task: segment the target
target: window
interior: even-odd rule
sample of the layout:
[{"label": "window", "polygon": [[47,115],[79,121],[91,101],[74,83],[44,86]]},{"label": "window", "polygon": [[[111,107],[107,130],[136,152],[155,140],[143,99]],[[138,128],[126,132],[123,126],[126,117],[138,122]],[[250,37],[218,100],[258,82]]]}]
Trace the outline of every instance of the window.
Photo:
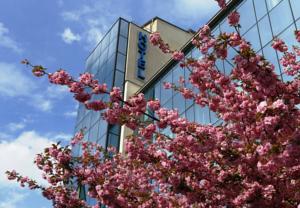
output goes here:
[{"label": "window", "polygon": [[267,12],[266,6],[264,0],[254,0],[255,9],[257,18],[258,20],[262,18]]},{"label": "window", "polygon": [[163,105],[165,103],[171,98],[172,94],[172,89],[165,89],[164,86],[164,82],[167,82],[172,83],[172,71],[170,71],[163,79],[161,82],[160,87],[161,85],[161,104]]},{"label": "window", "polygon": [[265,46],[268,42],[272,40],[272,33],[269,20],[268,16],[265,16],[263,19],[258,22],[258,26],[260,31],[260,35],[262,46]]},{"label": "window", "polygon": [[257,51],[261,49],[260,41],[258,32],[257,27],[256,25],[250,29],[244,36],[244,38],[252,44],[252,49],[253,47],[254,51]]},{"label": "window", "polygon": [[273,9],[270,13],[270,17],[273,31],[275,36],[279,34],[282,31],[290,24],[292,23],[293,19],[289,5],[289,2],[286,0],[284,0]]},{"label": "window", "polygon": [[281,0],[266,0],[267,6],[269,11],[278,4]]},{"label": "window", "polygon": [[125,69],[125,60],[126,62],[125,58],[126,58],[123,54],[119,53],[117,55],[117,63],[116,68],[121,71],[124,71]]},{"label": "window", "polygon": [[114,86],[121,87],[119,88],[123,89],[124,79],[124,73],[117,70],[115,72],[115,77]]},{"label": "window", "polygon": [[121,36],[120,35],[119,40],[118,51],[124,54],[126,54],[127,48],[127,39]]},{"label": "window", "polygon": [[278,62],[276,51],[272,48],[271,44],[270,44],[266,46],[263,50],[264,57],[272,64],[275,66],[275,73],[279,75],[279,77],[281,73],[280,68]]},{"label": "window", "polygon": [[240,14],[240,20],[241,30],[240,28],[241,34],[244,34],[256,21],[252,0],[246,0],[240,7],[239,9],[238,7],[238,11]]},{"label": "window", "polygon": [[173,109],[177,109],[179,113],[180,114],[185,111],[185,100],[181,94],[182,93],[177,93],[173,98]]},{"label": "window", "polygon": [[290,0],[291,6],[293,10],[293,14],[295,19],[296,19],[300,18],[300,4],[299,0]]},{"label": "window", "polygon": [[128,22],[127,22],[123,20],[121,20],[120,30],[120,34],[124,36],[125,37],[129,36],[128,35]]},{"label": "window", "polygon": [[210,123],[209,108],[207,106],[203,107],[198,106],[200,105],[195,105],[195,121],[202,124],[208,124]]},{"label": "window", "polygon": [[90,130],[89,133],[88,141],[91,142],[96,142],[98,134],[98,128],[99,126],[97,122]]}]

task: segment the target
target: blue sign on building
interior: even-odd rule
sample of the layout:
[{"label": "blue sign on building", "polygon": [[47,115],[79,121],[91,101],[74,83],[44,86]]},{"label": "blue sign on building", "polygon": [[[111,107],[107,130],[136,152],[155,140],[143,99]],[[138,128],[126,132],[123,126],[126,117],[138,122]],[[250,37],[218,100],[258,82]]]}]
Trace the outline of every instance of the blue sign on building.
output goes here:
[{"label": "blue sign on building", "polygon": [[138,35],[138,52],[139,56],[137,62],[137,77],[144,80],[145,78],[145,74],[146,58],[147,42],[147,35],[142,33],[143,32],[139,32]]}]

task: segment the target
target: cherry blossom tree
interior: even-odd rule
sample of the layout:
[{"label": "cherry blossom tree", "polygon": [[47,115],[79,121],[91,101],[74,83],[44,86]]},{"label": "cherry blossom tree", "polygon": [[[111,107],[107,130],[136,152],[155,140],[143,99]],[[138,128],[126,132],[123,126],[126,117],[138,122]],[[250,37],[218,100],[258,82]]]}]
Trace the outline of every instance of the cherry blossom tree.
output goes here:
[{"label": "cherry blossom tree", "polygon": [[[27,59],[22,62],[26,65],[32,67],[33,74],[38,77],[47,77],[52,84],[67,86],[77,101],[84,104],[87,109],[102,112],[102,117],[110,124],[123,125],[133,130],[134,134],[125,138],[126,154],[120,154],[113,148],[106,149],[96,144],[84,141],[84,129],[77,133],[71,141],[71,146],[80,145],[82,149],[82,156],[72,158],[71,147],[54,144],[36,157],[35,162],[38,168],[43,171],[43,176],[48,182],[49,186],[41,186],[35,181],[20,175],[15,170],[7,172],[8,179],[18,181],[21,186],[27,186],[31,189],[40,189],[45,197],[53,202],[55,208],[80,208],[99,207],[99,205],[90,206],[78,196],[78,188],[85,186],[88,190],[88,196],[109,207],[249,207],[300,207],[300,112],[298,107],[300,102],[300,64],[299,60],[300,50],[296,45],[290,48],[281,39],[274,39],[272,47],[282,54],[281,63],[286,74],[292,78],[290,82],[282,82],[274,72],[274,66],[261,55],[255,53],[251,46],[239,33],[239,12],[233,11],[228,17],[228,23],[237,31],[232,33],[222,33],[217,36],[212,36],[209,26],[203,26],[191,42],[203,53],[201,59],[186,58],[181,51],[174,51],[162,39],[158,32],[150,35],[150,41],[165,53],[172,54],[173,59],[180,62],[181,69],[190,71],[188,81],[181,77],[178,84],[164,83],[165,89],[178,91],[186,99],[192,100],[202,107],[207,106],[216,113],[222,122],[218,125],[204,125],[179,117],[178,110],[162,108],[158,100],[146,100],[143,94],[135,94],[125,101],[119,88],[108,89],[104,83],[100,83],[89,73],[80,74],[79,79],[75,79],[62,69],[50,74],[43,66],[32,65]],[[215,61],[226,59],[228,48],[235,49],[234,66],[230,74],[226,75],[218,70]],[[111,97],[108,102],[101,100],[91,100],[92,95],[107,94]],[[158,129],[170,128],[173,136],[162,134]],[[300,31],[295,31],[295,38],[300,43]],[[225,1],[218,0],[220,7],[226,8]],[[147,108],[155,113],[149,115]],[[143,120],[146,115],[149,119]]]}]

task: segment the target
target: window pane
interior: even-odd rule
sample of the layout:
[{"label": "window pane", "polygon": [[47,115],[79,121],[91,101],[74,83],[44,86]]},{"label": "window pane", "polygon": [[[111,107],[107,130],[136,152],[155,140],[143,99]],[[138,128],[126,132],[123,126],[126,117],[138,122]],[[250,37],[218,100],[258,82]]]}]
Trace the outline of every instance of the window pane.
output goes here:
[{"label": "window pane", "polygon": [[160,83],[159,81],[156,85],[155,83],[154,97],[159,100],[160,100]]},{"label": "window pane", "polygon": [[119,42],[118,51],[124,54],[126,54],[127,48],[127,39],[121,36],[119,38]]},{"label": "window pane", "polygon": [[98,134],[98,127],[99,127],[97,124],[95,125],[91,128],[89,133],[89,137],[88,141],[91,142],[97,142],[95,141],[99,138],[97,138]]},{"label": "window pane", "polygon": [[298,19],[300,16],[300,4],[299,0],[290,0],[291,4],[291,5],[295,19]]},{"label": "window pane", "polygon": [[121,71],[124,71],[125,69],[125,59],[126,57],[122,54],[118,53],[117,58],[117,63],[116,68]]},{"label": "window pane", "polygon": [[284,0],[270,12],[271,24],[272,24],[273,32],[275,36],[277,35],[289,25],[293,20],[291,12],[288,1],[286,0]]},{"label": "window pane", "polygon": [[164,78],[161,82],[161,104],[163,104],[169,100],[171,98],[172,94],[172,89],[164,89],[164,82],[167,82],[172,83],[172,73],[169,72]]},{"label": "window pane", "polygon": [[256,21],[252,0],[248,0],[243,4],[242,4],[240,8],[238,10],[240,13],[240,20],[241,30],[241,34],[245,33]]},{"label": "window pane", "polygon": [[179,64],[177,64],[173,69],[173,74],[172,72],[173,76],[173,83],[177,85],[177,86],[179,85],[179,81],[180,77],[183,77],[184,79],[184,69],[179,66]]},{"label": "window pane", "polygon": [[281,74],[280,68],[279,66],[277,57],[276,52],[271,46],[271,44],[270,44],[266,46],[263,50],[264,57],[271,63],[275,66],[275,73],[279,75]]},{"label": "window pane", "polygon": [[244,38],[252,44],[252,48],[256,51],[260,50],[261,48],[259,36],[256,24],[255,26],[250,29],[244,36]]},{"label": "window pane", "polygon": [[119,140],[119,136],[118,135],[110,134],[109,134],[107,147],[112,146],[116,148],[118,148]]},{"label": "window pane", "polygon": [[120,87],[122,91],[123,88],[124,78],[124,73],[117,70],[115,72],[115,79],[114,86]]},{"label": "window pane", "polygon": [[233,66],[231,64],[230,65],[226,59],[224,62],[225,75],[229,75],[231,72],[233,68]]},{"label": "window pane", "polygon": [[257,18],[258,20],[264,16],[267,12],[266,6],[264,0],[254,0],[255,9]]},{"label": "window pane", "polygon": [[117,44],[117,39],[115,38],[110,44],[108,48],[108,56],[106,57],[110,57],[117,49],[116,50]]},{"label": "window pane", "polygon": [[269,20],[268,16],[265,16],[258,24],[260,32],[260,36],[261,40],[263,46],[267,44],[268,42],[272,40],[272,33]]},{"label": "window pane", "polygon": [[107,124],[108,126],[107,122],[101,119],[101,121],[100,119],[98,126],[99,124],[99,134],[98,132],[99,137],[101,137],[106,134],[107,130]]},{"label": "window pane", "polygon": [[128,23],[123,20],[121,20],[120,33],[122,35],[126,37],[128,36]]},{"label": "window pane", "polygon": [[194,110],[194,106],[190,107],[186,112],[186,118],[189,120],[187,121],[194,122],[194,118],[195,120],[194,115],[195,115]]},{"label": "window pane", "polygon": [[209,108],[207,106],[203,107],[198,106],[200,105],[195,105],[195,122],[197,122],[203,124],[208,124],[210,123],[209,112]]},{"label": "window pane", "polygon": [[183,96],[182,97],[181,93],[176,93],[176,94],[173,98],[173,109],[177,109],[180,115],[183,111],[184,113],[185,108],[185,104]]},{"label": "window pane", "polygon": [[268,7],[269,11],[278,4],[281,0],[266,0],[267,6]]},{"label": "window pane", "polygon": [[119,135],[120,133],[120,126],[118,125],[110,125],[109,128],[109,133],[115,133],[113,134]]}]

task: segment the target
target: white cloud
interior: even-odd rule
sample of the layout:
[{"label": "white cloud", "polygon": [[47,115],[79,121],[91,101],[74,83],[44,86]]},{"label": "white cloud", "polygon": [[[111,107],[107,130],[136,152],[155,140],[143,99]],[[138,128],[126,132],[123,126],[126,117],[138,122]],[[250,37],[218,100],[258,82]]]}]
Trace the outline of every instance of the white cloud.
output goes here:
[{"label": "white cloud", "polygon": [[75,41],[79,41],[81,40],[81,36],[78,34],[73,33],[71,29],[69,28],[65,28],[63,33],[61,35],[62,39],[65,43],[70,44],[74,42]]},{"label": "white cloud", "polygon": [[77,116],[77,111],[68,111],[70,112],[65,112],[64,115],[66,117],[73,118]]},{"label": "white cloud", "polygon": [[66,86],[51,85],[47,87],[47,94],[50,98],[54,98],[59,99],[65,97],[65,96],[70,94],[69,92],[69,88]]},{"label": "white cloud", "polygon": [[[128,9],[118,4],[118,6],[113,2],[109,2],[101,1],[103,2],[95,1],[90,1],[92,2],[82,4],[79,9],[72,10],[68,11],[64,11],[62,14],[62,18],[69,24],[71,22],[76,23],[76,27],[80,27],[83,32],[80,33],[81,38],[85,41],[85,48],[89,49],[95,47],[96,44],[101,40],[103,36],[117,19],[120,15],[126,18],[131,19],[128,14],[129,14]],[[112,11],[112,5],[115,5],[113,9]]]},{"label": "white cloud", "polygon": [[3,199],[0,203],[0,208],[17,208],[17,204],[25,199],[25,198],[29,195],[25,193],[21,193],[16,191],[6,191],[5,194],[4,201]]},{"label": "white cloud", "polygon": [[55,135],[51,137],[49,137],[53,140],[58,141],[62,141],[62,140],[66,141],[70,141],[72,137],[72,136],[73,135],[64,133],[60,133]]},{"label": "white cloud", "polygon": [[26,125],[25,122],[17,122],[19,123],[11,122],[13,123],[9,123],[7,126],[8,129],[10,129],[8,130],[12,132],[23,129],[23,127],[24,129]]},{"label": "white cloud", "polygon": [[8,186],[9,187],[17,185],[15,182],[8,181],[4,173],[7,170],[11,170],[16,169],[20,173],[25,176],[29,176],[31,178],[36,180],[40,183],[46,183],[41,176],[41,172],[33,163],[36,154],[42,152],[45,147],[47,147],[53,143],[49,138],[40,135],[34,131],[25,131],[20,134],[15,140],[8,140],[1,138],[0,139],[0,187]]},{"label": "white cloud", "polygon": [[26,96],[30,94],[34,89],[36,87],[32,80],[27,76],[25,74],[25,68],[23,73],[16,65],[8,63],[2,62],[0,62],[0,95],[5,96],[13,97],[18,96]]},{"label": "white cloud", "polygon": [[8,27],[7,29],[1,21],[0,23],[0,46],[11,49],[12,50],[18,53],[21,53],[22,51],[22,50],[18,45],[16,41],[12,39],[9,35],[9,32]]},{"label": "white cloud", "polygon": [[44,112],[48,112],[52,110],[54,103],[53,105],[53,100],[48,99],[48,98],[41,94],[35,94],[37,95],[33,95],[30,99],[31,99],[30,104],[31,105],[37,109]]}]

